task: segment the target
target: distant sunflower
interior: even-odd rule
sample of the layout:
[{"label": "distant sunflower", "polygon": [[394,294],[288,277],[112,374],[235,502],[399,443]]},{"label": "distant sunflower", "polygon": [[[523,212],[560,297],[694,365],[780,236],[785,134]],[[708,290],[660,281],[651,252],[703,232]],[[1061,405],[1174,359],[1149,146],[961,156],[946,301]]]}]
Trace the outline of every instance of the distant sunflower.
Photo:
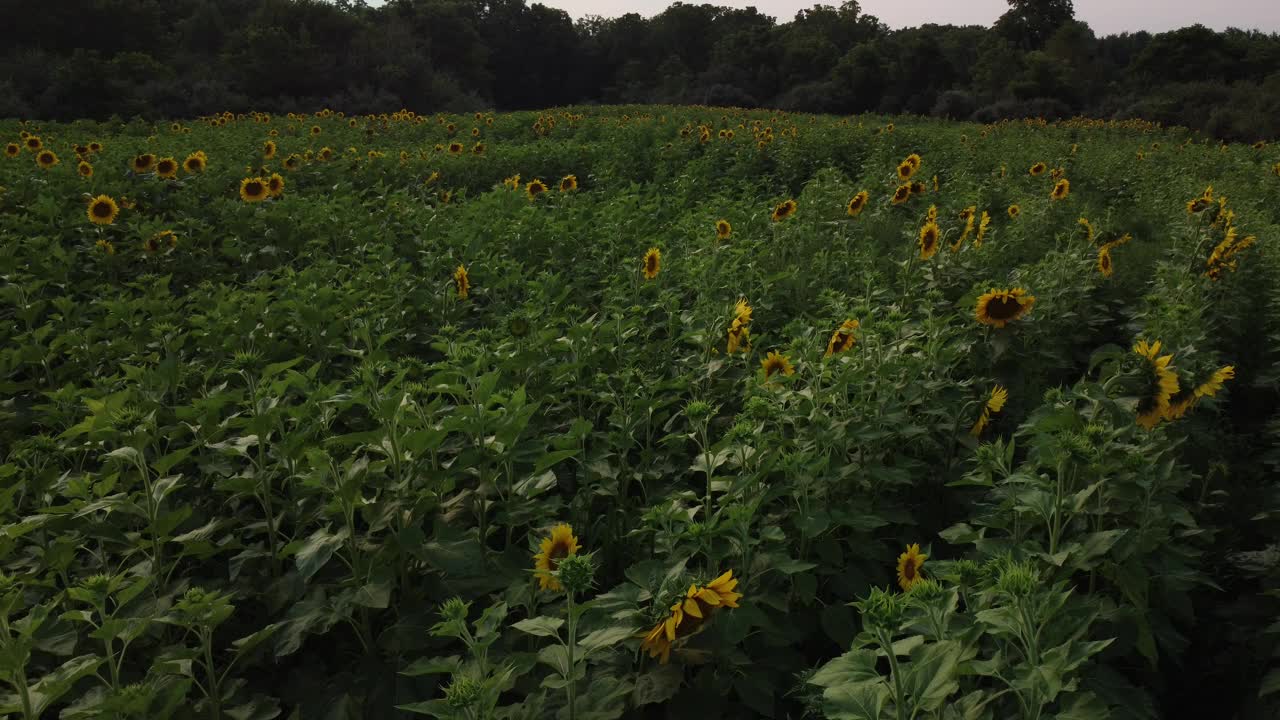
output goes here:
[{"label": "distant sunflower", "polygon": [[101,153],[103,149],[103,144],[98,141],[91,141],[88,146],[89,151],[95,154]]},{"label": "distant sunflower", "polygon": [[1235,367],[1227,365],[1214,371],[1206,381],[1195,388],[1194,393],[1197,400],[1204,397],[1214,397],[1217,393],[1224,385],[1226,381],[1234,379],[1235,375]]},{"label": "distant sunflower", "polygon": [[853,217],[857,217],[863,210],[867,204],[869,199],[869,193],[864,189],[851,198],[847,205],[846,211],[848,216]]},{"label": "distant sunflower", "polygon": [[570,174],[564,177],[560,182],[559,188],[560,192],[569,192],[578,189],[578,181],[575,175]]},{"label": "distant sunflower", "polygon": [[548,188],[540,179],[535,179],[526,184],[525,189],[527,196],[531,199],[537,198],[535,197],[546,192]]},{"label": "distant sunflower", "polygon": [[852,319],[847,319],[842,324],[832,335],[829,341],[824,357],[829,357],[835,354],[846,352],[852,348],[856,341],[854,333],[860,326],[859,321]]},{"label": "distant sunflower", "polygon": [[204,172],[207,166],[207,159],[205,155],[202,151],[197,151],[188,155],[183,163],[183,167],[186,172],[190,174],[196,174]]},{"label": "distant sunflower", "polygon": [[557,592],[564,588],[553,574],[558,568],[559,562],[565,558],[576,555],[581,547],[570,525],[562,523],[552,528],[550,534],[541,540],[538,553],[533,556],[536,575],[541,589]]},{"label": "distant sunflower", "polygon": [[293,171],[298,169],[301,165],[302,159],[298,154],[294,153],[286,157],[283,163],[286,170]]},{"label": "distant sunflower", "polygon": [[156,175],[161,178],[168,179],[172,179],[176,178],[179,167],[179,165],[175,159],[171,157],[158,159],[155,168]]},{"label": "distant sunflower", "polygon": [[929,260],[936,254],[939,246],[940,232],[939,226],[934,222],[928,222],[919,230],[918,240],[921,260]]},{"label": "distant sunflower", "polygon": [[468,298],[471,285],[468,272],[464,265],[460,264],[455,270],[453,274],[453,279],[458,299],[464,299]]},{"label": "distant sunflower", "polygon": [[134,157],[132,161],[132,171],[139,174],[150,172],[154,166],[156,161],[156,155],[149,153],[144,153]]},{"label": "distant sunflower", "polygon": [[43,169],[49,169],[60,163],[60,161],[56,154],[51,150],[46,149],[36,153],[36,162],[39,167]]},{"label": "distant sunflower", "polygon": [[974,247],[981,247],[988,231],[991,220],[990,214],[984,210],[981,215],[977,235],[974,242]]},{"label": "distant sunflower", "polygon": [[1040,176],[1046,171],[1047,167],[1046,163],[1041,162],[1037,162],[1030,167],[1029,171],[1030,175],[1035,176]]},{"label": "distant sunflower", "polygon": [[483,155],[486,150],[486,145],[482,142],[476,142],[473,146],[471,150],[472,154],[477,155]]},{"label": "distant sunflower", "polygon": [[1077,221],[1077,223],[1085,232],[1087,241],[1092,244],[1095,238],[1095,230],[1089,220],[1081,216]]},{"label": "distant sunflower", "polygon": [[262,150],[263,159],[272,159],[276,156],[277,150],[277,146],[275,142],[271,140],[268,140],[263,143]]},{"label": "distant sunflower", "polygon": [[312,126],[309,132],[312,137],[316,137],[321,134],[322,130],[319,126]]},{"label": "distant sunflower", "polygon": [[21,152],[20,144],[11,142],[5,145],[5,156],[9,158],[15,158],[19,156]]},{"label": "distant sunflower", "polygon": [[911,184],[911,190],[912,194],[916,195],[920,195],[925,193],[927,188],[923,182],[916,181]]},{"label": "distant sunflower", "polygon": [[28,151],[33,152],[40,150],[43,146],[41,138],[34,135],[30,135],[23,140],[25,146]]},{"label": "distant sunflower", "polygon": [[905,591],[909,589],[922,580],[921,569],[928,556],[920,553],[919,544],[912,544],[907,546],[906,552],[900,555],[897,562],[897,573],[899,586]]},{"label": "distant sunflower", "polygon": [[922,164],[922,159],[920,155],[916,153],[913,153],[905,158],[903,162],[910,164],[914,171],[918,171]]},{"label": "distant sunflower", "polygon": [[910,197],[912,193],[912,186],[909,184],[902,184],[897,187],[894,192],[891,201],[893,205],[899,205],[906,202]]},{"label": "distant sunflower", "polygon": [[971,428],[970,434],[975,437],[979,437],[990,422],[992,414],[1000,412],[1008,399],[1008,390],[997,384],[992,390],[988,398],[983,404],[979,418]]},{"label": "distant sunflower", "polygon": [[1144,340],[1133,345],[1133,352],[1146,360],[1149,371],[1149,386],[1137,405],[1137,424],[1150,431],[1163,419],[1169,409],[1169,401],[1180,389],[1177,375],[1170,366],[1173,356],[1169,355],[1160,356],[1161,343],[1157,341],[1151,344]]},{"label": "distant sunflower", "polygon": [[453,154],[455,155],[463,153],[464,148],[463,144],[459,142],[453,142],[449,144],[448,149],[449,154]]},{"label": "distant sunflower", "polygon": [[92,178],[94,173],[94,168],[89,162],[82,160],[77,164],[77,171],[80,176],[84,178]]},{"label": "distant sunflower", "polygon": [[1034,306],[1036,298],[1030,295],[1022,288],[1014,288],[1010,290],[992,288],[977,299],[975,310],[975,317],[980,323],[1000,328],[1025,316]]},{"label": "distant sunflower", "polygon": [[727,219],[720,219],[715,222],[716,238],[719,240],[725,240],[731,237],[732,231],[732,227],[730,223]]},{"label": "distant sunflower", "polygon": [[95,243],[95,247],[102,251],[106,255],[110,256],[115,254],[115,249],[114,244],[107,240],[100,237]]},{"label": "distant sunflower", "polygon": [[652,280],[657,277],[661,269],[661,253],[659,249],[655,247],[650,249],[644,254],[643,261],[642,273],[646,280]]},{"label": "distant sunflower", "polygon": [[1057,201],[1062,200],[1068,197],[1070,193],[1070,184],[1069,180],[1065,178],[1060,178],[1055,184],[1050,196],[1052,200]]},{"label": "distant sunflower", "polygon": [[797,204],[793,199],[789,199],[775,207],[771,214],[771,220],[775,222],[781,221],[794,214],[797,208]]},{"label": "distant sunflower", "polygon": [[728,341],[726,353],[731,354],[740,350],[745,353],[750,347],[750,334],[749,327],[752,317],[752,308],[745,299],[739,299],[735,306],[734,317],[728,331]]},{"label": "distant sunflower", "polygon": [[177,247],[178,242],[178,238],[176,233],[172,230],[163,230],[156,233],[153,237],[160,246],[172,249]]},{"label": "distant sunflower", "polygon": [[1021,211],[1020,206],[1016,204],[1008,206],[1007,213],[1010,219],[1015,219],[1020,215]]},{"label": "distant sunflower", "polygon": [[1114,271],[1111,253],[1109,247],[1103,247],[1098,250],[1096,266],[1099,273],[1108,278],[1112,277]]},{"label": "distant sunflower", "polygon": [[905,159],[898,165],[896,170],[898,179],[901,181],[905,181],[910,180],[917,168]]},{"label": "distant sunflower", "polygon": [[119,211],[119,207],[113,199],[106,195],[100,195],[90,201],[87,211],[87,216],[92,223],[99,225],[109,225],[113,223],[117,216]]},{"label": "distant sunflower", "polygon": [[1212,198],[1204,197],[1199,197],[1187,202],[1186,207],[1188,215],[1199,213],[1215,204]]},{"label": "distant sunflower", "polygon": [[794,368],[787,357],[771,350],[761,362],[761,365],[764,372],[766,380],[780,372],[784,375],[789,376],[794,375]]},{"label": "distant sunflower", "polygon": [[239,190],[239,195],[244,202],[251,203],[258,203],[263,201],[269,196],[266,181],[259,177],[242,179]]},{"label": "distant sunflower", "polygon": [[267,193],[273,198],[278,198],[283,194],[285,186],[285,179],[278,173],[273,173],[267,180]]}]

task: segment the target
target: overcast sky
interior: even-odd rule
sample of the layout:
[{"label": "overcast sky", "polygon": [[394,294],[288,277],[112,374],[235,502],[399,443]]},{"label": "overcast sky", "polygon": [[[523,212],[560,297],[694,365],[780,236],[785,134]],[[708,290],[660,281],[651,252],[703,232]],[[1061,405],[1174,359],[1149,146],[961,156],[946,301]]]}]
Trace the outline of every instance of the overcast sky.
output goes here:
[{"label": "overcast sky", "polygon": [[[1280,33],[1280,0],[1087,0],[1074,0],[1076,18],[1087,22],[1099,35],[1140,30],[1158,32],[1198,23],[1217,29],[1234,27]],[[876,16],[890,27],[899,28],[929,23],[990,26],[1008,7],[1006,0],[859,0],[864,13]],[[662,12],[673,0],[536,0],[547,6],[564,9],[576,19],[588,14],[610,17],[632,12],[648,16]],[[709,4],[737,7],[752,6],[782,22],[790,20],[797,11],[818,4],[813,0],[708,0]],[[825,4],[838,6],[841,0],[828,0]],[[697,0],[685,0],[691,4],[702,4]],[[380,0],[372,0],[369,4],[380,5]]]}]

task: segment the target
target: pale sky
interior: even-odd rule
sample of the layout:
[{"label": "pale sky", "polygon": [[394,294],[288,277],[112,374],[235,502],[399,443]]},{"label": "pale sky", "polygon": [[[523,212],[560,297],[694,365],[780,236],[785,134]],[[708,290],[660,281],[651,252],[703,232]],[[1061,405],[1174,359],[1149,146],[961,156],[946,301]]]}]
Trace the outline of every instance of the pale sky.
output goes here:
[{"label": "pale sky", "polygon": [[[1141,30],[1158,32],[1199,23],[1218,30],[1230,27],[1280,33],[1280,0],[1080,0],[1074,0],[1075,17],[1089,24],[1098,35]],[[929,23],[990,26],[1008,7],[1006,0],[860,0],[863,12],[877,17],[893,29]],[[588,14],[612,17],[632,12],[647,16],[658,14],[674,0],[530,0],[552,7],[563,9],[576,19]],[[756,7],[761,13],[775,17],[780,22],[790,21],[797,11],[817,4],[816,0],[705,0],[714,5],[736,7]],[[838,6],[841,0],[826,0],[825,4]],[[702,4],[697,0],[684,0],[690,4]],[[379,0],[371,0],[370,5],[382,4]]]}]

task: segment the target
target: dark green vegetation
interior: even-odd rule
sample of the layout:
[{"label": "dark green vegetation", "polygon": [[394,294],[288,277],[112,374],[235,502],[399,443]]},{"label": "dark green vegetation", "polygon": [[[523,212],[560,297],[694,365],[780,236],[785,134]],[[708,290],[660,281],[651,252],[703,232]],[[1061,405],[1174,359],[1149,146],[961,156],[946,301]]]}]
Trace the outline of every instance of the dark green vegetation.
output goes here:
[{"label": "dark green vegetation", "polygon": [[0,61],[0,117],[78,118],[138,115],[153,119],[252,109],[282,112],[328,106],[361,113],[404,107],[420,112],[530,109],[585,102],[678,103],[780,108],[793,111],[910,113],[986,122],[1005,117],[1135,117],[1198,129],[1225,139],[1248,142],[1280,136],[1280,37],[1249,31],[1217,32],[1198,26],[1153,35],[1145,32],[1101,37],[1074,19],[1071,0],[1010,0],[1010,10],[991,28],[928,25],[894,32],[860,10],[857,2],[815,7],[781,22],[755,11],[676,3],[651,20],[632,14],[613,19],[589,18],[575,24],[565,12],[518,0],[392,0],[374,9],[357,2],[303,0],[0,0],[0,15],[9,25]]},{"label": "dark green vegetation", "polygon": [[[28,149],[0,164],[0,714],[29,718],[405,718],[735,718],[926,719],[1276,717],[1280,604],[1277,369],[1280,353],[1280,217],[1276,147],[1209,143],[1140,123],[965,124],[907,118],[810,116],[704,108],[636,106],[529,114],[364,117],[259,115],[152,123],[0,123],[0,143],[38,143],[62,161],[45,170]],[[704,623],[682,623],[668,665],[641,655],[640,641],[688,592],[732,569],[742,598]],[[532,573],[540,540],[564,521],[581,542],[575,595],[540,589]],[[1020,287],[1037,299],[1031,312],[1000,329],[979,323],[974,307],[989,290]],[[182,162],[199,150],[208,167],[167,179],[128,170],[142,152]],[[896,559],[912,543],[928,555],[910,592],[898,590]],[[279,174],[284,184],[272,201],[242,201],[242,181]],[[751,304],[747,351],[728,353],[739,299]],[[827,356],[833,333],[850,319],[860,323],[844,351]],[[109,224],[90,223],[89,197],[119,204]],[[938,251],[924,254],[918,239],[936,211]],[[795,374],[764,375],[769,352],[786,357]],[[895,206],[900,171],[922,187]],[[663,254],[653,280],[640,275],[649,248]],[[1162,343],[1150,360],[1131,350],[1138,340]],[[864,189],[870,199],[855,218],[845,208]],[[770,214],[792,197],[796,212],[775,223]],[[538,177],[552,190],[530,199],[526,184]],[[1051,200],[1056,175],[1070,182],[1069,195]],[[460,265],[470,280],[463,299],[453,277]],[[77,174],[76,145],[94,175]]]}]

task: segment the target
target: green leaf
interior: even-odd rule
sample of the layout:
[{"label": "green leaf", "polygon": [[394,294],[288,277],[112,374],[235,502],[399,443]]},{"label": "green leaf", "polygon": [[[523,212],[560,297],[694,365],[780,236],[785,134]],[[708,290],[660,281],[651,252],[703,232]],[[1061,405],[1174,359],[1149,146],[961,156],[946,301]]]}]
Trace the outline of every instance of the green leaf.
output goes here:
[{"label": "green leaf", "polygon": [[810,684],[828,688],[862,683],[881,678],[876,668],[877,662],[877,653],[872,650],[860,650],[848,651],[820,667],[808,681]]},{"label": "green leaf", "polygon": [[937,643],[923,645],[911,651],[911,660],[908,671],[904,672],[904,686],[916,707],[927,712],[933,712],[940,708],[949,696],[959,690],[959,683],[955,680],[962,649],[956,641],[942,641]]},{"label": "green leaf", "polygon": [[677,665],[658,665],[650,670],[637,676],[632,696],[632,702],[637,706],[665,702],[676,695],[684,679],[683,669]]},{"label": "green leaf", "polygon": [[332,533],[327,528],[315,531],[307,540],[296,556],[296,566],[304,579],[309,579],[325,565],[335,552],[345,541],[347,537],[347,531],[344,527],[337,533]]},{"label": "green leaf", "polygon": [[433,674],[451,674],[461,669],[462,663],[459,656],[455,655],[447,657],[439,657],[419,658],[398,673],[409,677]]},{"label": "green leaf", "polygon": [[30,686],[30,698],[37,717],[69,691],[78,680],[93,673],[104,660],[94,655],[82,655],[67,661],[54,671],[43,677]]},{"label": "green leaf", "polygon": [[1263,697],[1280,691],[1280,667],[1269,671],[1263,678],[1259,692],[1259,697]]},{"label": "green leaf", "polygon": [[558,629],[565,624],[564,619],[545,616],[540,616],[519,621],[513,624],[513,628],[538,637],[558,637]]},{"label": "green leaf", "polygon": [[391,585],[389,581],[381,581],[364,585],[355,592],[352,598],[352,602],[357,605],[377,609],[383,609],[388,608],[391,594]]},{"label": "green leaf", "polygon": [[876,680],[860,684],[842,685],[826,689],[823,694],[823,711],[827,720],[880,720],[884,707],[890,696],[890,691],[883,681]]},{"label": "green leaf", "polygon": [[615,625],[592,632],[578,641],[578,646],[589,652],[611,646],[628,638],[633,637],[637,634],[636,630],[627,626],[619,626]]}]

